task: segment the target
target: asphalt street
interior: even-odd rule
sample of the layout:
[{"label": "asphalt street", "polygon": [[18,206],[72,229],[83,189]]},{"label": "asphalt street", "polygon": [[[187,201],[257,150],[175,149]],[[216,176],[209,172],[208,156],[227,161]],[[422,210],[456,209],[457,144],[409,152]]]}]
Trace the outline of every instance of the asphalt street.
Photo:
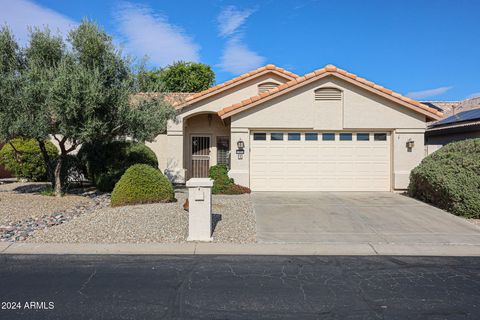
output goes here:
[{"label": "asphalt street", "polygon": [[238,319],[480,319],[480,258],[470,257],[331,256],[87,256],[59,255],[1,255],[0,260],[0,319]]}]

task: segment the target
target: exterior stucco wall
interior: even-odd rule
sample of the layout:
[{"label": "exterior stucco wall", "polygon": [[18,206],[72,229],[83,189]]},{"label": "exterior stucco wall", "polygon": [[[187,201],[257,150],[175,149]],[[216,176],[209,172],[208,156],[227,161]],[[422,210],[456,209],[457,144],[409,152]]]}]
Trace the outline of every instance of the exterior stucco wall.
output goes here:
[{"label": "exterior stucco wall", "polygon": [[[386,99],[334,77],[327,77],[297,89],[240,113],[232,116],[232,127],[247,128],[299,128],[325,130],[359,129],[368,128],[388,129],[403,128],[417,128],[426,129],[425,116]],[[314,101],[314,90],[322,87],[334,87],[343,91],[343,102],[327,101]]]},{"label": "exterior stucco wall", "polygon": [[[418,165],[425,155],[424,138],[424,133],[426,126],[426,117],[419,113],[337,78],[327,77],[292,91],[276,98],[232,116],[232,146],[240,137],[245,143],[247,152],[249,137],[244,131],[259,129],[281,129],[344,130],[387,131],[392,132],[392,189],[404,189],[408,187],[409,175],[411,170]],[[234,153],[232,149],[232,166],[230,175],[248,186],[249,176],[249,154],[245,154],[242,160],[233,160]],[[334,87],[343,91],[342,101],[314,101],[314,90],[321,87]],[[410,139],[415,142],[415,147],[408,151],[405,143]]]},{"label": "exterior stucco wall", "polygon": [[196,113],[203,112],[217,112],[222,109],[231,105],[258,94],[258,85],[265,82],[272,82],[280,84],[287,82],[287,80],[275,74],[266,74],[259,77],[238,85],[221,93],[217,94],[186,107],[182,111],[179,116],[183,118]]},{"label": "exterior stucco wall", "polygon": [[[166,151],[167,153],[166,163],[164,171],[171,180],[178,183],[184,183],[187,175],[186,171],[189,167],[190,137],[190,133],[185,132],[184,123],[184,118],[187,124],[188,119],[201,114],[215,113],[223,108],[258,94],[258,85],[265,82],[272,82],[280,84],[287,82],[288,80],[273,73],[267,73],[258,77],[245,82],[223,92],[202,100],[186,107],[181,110],[174,121],[169,121],[167,125]],[[190,123],[196,127],[189,127],[190,132],[194,130],[201,131],[200,124]],[[216,163],[216,147],[212,154],[213,163]],[[211,141],[212,146],[216,146],[216,141],[213,137]]]},{"label": "exterior stucco wall", "polygon": [[146,146],[150,148],[156,154],[159,165],[159,168],[163,173],[167,167],[167,157],[168,159],[167,150],[167,134],[161,134],[156,137],[153,142],[146,142]]}]

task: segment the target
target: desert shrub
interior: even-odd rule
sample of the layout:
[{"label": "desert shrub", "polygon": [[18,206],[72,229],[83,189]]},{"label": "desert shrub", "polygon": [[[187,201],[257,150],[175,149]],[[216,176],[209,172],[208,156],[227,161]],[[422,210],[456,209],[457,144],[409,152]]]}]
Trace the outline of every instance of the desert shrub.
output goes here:
[{"label": "desert shrub", "polygon": [[447,145],[425,158],[411,173],[408,191],[409,195],[418,199],[432,204],[438,207],[446,210],[456,215],[471,218],[480,218],[480,139],[473,139],[452,143]]},{"label": "desert shrub", "polygon": [[[31,181],[43,181],[47,180],[47,169],[40,149],[37,141],[33,139],[19,139],[10,140],[11,143],[6,143],[0,151],[0,164],[13,174],[15,177],[27,179]],[[49,141],[45,141],[45,146],[49,155],[53,161],[58,155],[58,150],[53,143]],[[14,148],[10,145],[13,144]]]},{"label": "desert shrub", "polygon": [[157,169],[145,164],[137,164],[127,169],[127,170],[115,186],[111,198],[111,204],[113,207],[120,206],[146,203],[165,202],[170,202],[175,200],[173,187],[170,181]]},{"label": "desert shrub", "polygon": [[209,170],[209,177],[214,180],[212,191],[213,194],[237,194],[250,193],[250,189],[246,187],[235,184],[233,179],[228,177],[228,167],[225,165],[218,165],[212,166]]},{"label": "desert shrub", "polygon": [[146,164],[158,169],[158,161],[154,152],[144,144],[130,141],[115,141],[108,143],[89,143],[83,145],[78,154],[79,159],[85,164],[86,170],[88,177],[100,191],[111,192],[116,184],[128,168],[135,164]]}]

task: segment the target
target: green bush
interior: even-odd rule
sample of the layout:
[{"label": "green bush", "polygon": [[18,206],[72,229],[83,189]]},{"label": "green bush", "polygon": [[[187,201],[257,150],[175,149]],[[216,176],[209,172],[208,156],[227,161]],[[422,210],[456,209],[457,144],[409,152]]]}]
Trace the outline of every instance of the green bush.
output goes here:
[{"label": "green bush", "polygon": [[170,202],[175,200],[173,187],[169,180],[157,169],[145,164],[139,164],[129,167],[116,185],[111,195],[111,207],[146,203],[165,202]]},{"label": "green bush", "polygon": [[453,143],[447,145],[425,158],[411,173],[408,191],[409,195],[418,199],[432,204],[438,207],[457,215],[469,218],[480,218],[480,139],[472,139]]},{"label": "green bush", "polygon": [[209,177],[214,180],[212,191],[213,194],[242,194],[251,192],[249,188],[238,185],[235,184],[233,179],[228,177],[228,167],[225,165],[218,165],[212,166],[209,170]]},{"label": "green bush", "polygon": [[96,186],[100,190],[106,192],[111,192],[116,184],[128,168],[135,164],[146,164],[158,169],[158,162],[155,153],[149,148],[145,144],[127,141],[115,141],[108,143],[89,143],[83,145],[78,154],[79,159],[85,164],[88,177]]},{"label": "green bush", "polygon": [[[13,139],[11,142],[17,151],[17,153],[12,147],[10,143],[5,144],[0,151],[0,165],[4,166],[9,171],[17,178],[23,178],[32,181],[43,181],[47,180],[47,171],[43,157],[37,141],[33,139]],[[45,141],[45,145],[48,153],[52,161],[58,156],[58,150],[53,143],[49,141]]]}]

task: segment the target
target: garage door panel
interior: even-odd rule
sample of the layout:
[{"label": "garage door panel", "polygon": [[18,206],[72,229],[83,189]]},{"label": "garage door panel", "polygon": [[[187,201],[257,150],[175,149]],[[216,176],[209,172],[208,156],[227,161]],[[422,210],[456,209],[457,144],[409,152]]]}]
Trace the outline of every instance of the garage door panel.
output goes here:
[{"label": "garage door panel", "polygon": [[[306,142],[303,133],[300,141],[291,141],[287,140],[279,141],[257,141],[251,140],[250,168],[251,178],[251,188],[255,191],[300,191],[304,190],[315,191],[389,191],[391,170],[390,155],[390,135],[387,133],[387,141],[356,141],[354,132],[352,141],[339,141],[336,134],[336,141],[322,141],[321,131],[317,133],[319,140]],[[288,132],[284,132],[284,139],[288,137]]]}]

